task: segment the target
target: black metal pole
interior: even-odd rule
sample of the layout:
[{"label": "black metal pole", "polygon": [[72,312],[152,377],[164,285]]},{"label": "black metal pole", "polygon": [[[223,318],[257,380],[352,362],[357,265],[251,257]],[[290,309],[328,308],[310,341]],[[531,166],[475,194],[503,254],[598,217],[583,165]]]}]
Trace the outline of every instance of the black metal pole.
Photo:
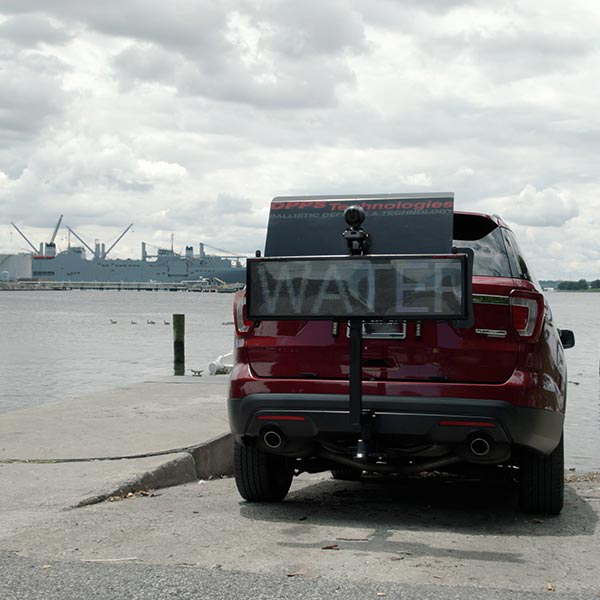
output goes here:
[{"label": "black metal pole", "polygon": [[185,375],[185,315],[181,314],[173,314],[172,320],[173,322],[173,334],[174,356],[174,375]]},{"label": "black metal pole", "polygon": [[[363,412],[362,385],[362,334],[363,320],[359,318],[351,318],[349,324],[350,329],[349,342],[349,415],[351,425],[360,427],[360,436],[357,442],[355,460],[369,460],[369,445],[371,438],[371,414]],[[347,242],[350,256],[360,256],[365,254],[369,243],[369,234],[360,227],[365,218],[364,209],[356,204],[347,208],[344,212],[344,217],[348,226],[342,235]]]},{"label": "black metal pole", "polygon": [[349,352],[350,356],[349,375],[349,390],[350,420],[352,425],[361,425],[362,421],[362,319],[355,319],[350,319],[350,343]]}]

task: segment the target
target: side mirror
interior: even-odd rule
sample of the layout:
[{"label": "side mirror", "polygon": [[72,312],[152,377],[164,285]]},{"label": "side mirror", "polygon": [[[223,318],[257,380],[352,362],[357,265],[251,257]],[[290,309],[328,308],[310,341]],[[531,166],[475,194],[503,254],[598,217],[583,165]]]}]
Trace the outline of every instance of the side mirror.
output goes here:
[{"label": "side mirror", "polygon": [[574,347],[575,343],[575,337],[573,331],[564,329],[565,330],[559,330],[560,334],[560,338],[564,348],[567,349]]}]

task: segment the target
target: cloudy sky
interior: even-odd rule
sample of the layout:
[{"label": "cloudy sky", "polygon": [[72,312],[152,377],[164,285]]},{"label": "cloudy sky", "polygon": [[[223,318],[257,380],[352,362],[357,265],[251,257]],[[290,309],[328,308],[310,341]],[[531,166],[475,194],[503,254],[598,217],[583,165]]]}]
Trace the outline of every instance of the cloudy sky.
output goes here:
[{"label": "cloudy sky", "polygon": [[[117,249],[114,256],[138,257],[140,240],[166,246],[174,231],[176,248],[198,240],[245,254],[263,246],[268,204],[272,196],[294,194],[454,191],[458,209],[500,214],[514,227],[539,278],[600,277],[600,152],[599,53],[600,5],[586,0],[280,0],[0,0],[0,251],[18,251],[26,246],[8,224],[14,220],[38,243],[47,238],[59,214],[88,241],[112,241],[130,221],[136,224]],[[66,246],[65,232],[59,234],[59,246]]]}]

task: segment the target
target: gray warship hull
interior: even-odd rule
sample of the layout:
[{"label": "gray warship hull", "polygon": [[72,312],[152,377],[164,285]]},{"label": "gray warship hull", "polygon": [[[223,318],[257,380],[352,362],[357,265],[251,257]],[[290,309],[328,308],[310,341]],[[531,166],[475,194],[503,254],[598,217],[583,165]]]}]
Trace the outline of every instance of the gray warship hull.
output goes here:
[{"label": "gray warship hull", "polygon": [[[109,254],[134,224],[129,225],[107,250],[104,243],[96,242],[94,250],[72,228],[65,226],[69,233],[69,242],[67,250],[57,253],[55,240],[64,216],[60,215],[49,242],[40,244],[38,249],[16,224],[11,224],[33,251],[31,258],[31,278],[46,281],[107,282],[141,283],[146,282],[169,283],[209,280],[219,280],[225,283],[244,283],[246,270],[240,259],[245,259],[239,256],[234,257],[210,255],[205,253],[205,243],[199,243],[199,253],[195,255],[193,246],[186,246],[184,255],[173,251],[173,233],[171,237],[171,249],[157,248],[157,253],[153,255],[148,254],[146,241],[141,243],[141,260],[129,259],[107,258]],[[79,246],[71,246],[71,234],[83,245]],[[86,249],[90,252],[91,258],[86,258]],[[10,273],[7,269],[4,274],[10,279]]]},{"label": "gray warship hull", "polygon": [[149,260],[93,258],[88,261],[80,248],[73,248],[53,256],[32,256],[32,278],[50,281],[119,282],[169,282],[192,281],[215,278],[227,283],[245,283],[246,268],[237,261],[218,256],[191,256],[185,257],[174,254],[166,253]]}]

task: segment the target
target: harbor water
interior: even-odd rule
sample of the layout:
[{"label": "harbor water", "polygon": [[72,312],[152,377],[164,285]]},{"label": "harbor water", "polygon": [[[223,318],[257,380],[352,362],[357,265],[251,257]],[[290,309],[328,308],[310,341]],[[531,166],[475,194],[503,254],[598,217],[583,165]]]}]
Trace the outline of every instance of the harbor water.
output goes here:
[{"label": "harbor water", "polygon": [[[172,292],[47,291],[43,292],[0,292],[0,413],[142,381],[171,376],[173,372],[172,313],[186,314],[186,365],[187,369],[204,370],[204,376],[208,376],[208,363],[231,350],[233,345],[232,298],[230,294]],[[567,351],[569,386],[566,432],[567,467],[576,467],[578,471],[600,470],[600,383],[599,372],[600,350],[600,293],[550,293],[548,297],[558,326],[575,330],[576,347]]]},{"label": "harbor water", "polygon": [[86,394],[131,383],[173,375],[173,343],[172,314],[186,314],[186,369],[204,370],[203,375],[208,375],[208,363],[233,349],[232,294],[178,292],[96,291],[0,292],[0,412]]}]

